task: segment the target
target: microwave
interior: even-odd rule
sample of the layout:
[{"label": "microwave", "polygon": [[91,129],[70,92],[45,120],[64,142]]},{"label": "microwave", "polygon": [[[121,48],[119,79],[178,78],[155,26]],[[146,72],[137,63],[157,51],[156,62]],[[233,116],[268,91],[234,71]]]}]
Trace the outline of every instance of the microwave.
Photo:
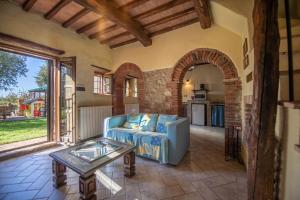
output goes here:
[{"label": "microwave", "polygon": [[207,93],[204,89],[204,91],[199,91],[195,92],[194,97],[195,100],[199,100],[204,101],[207,99]]}]

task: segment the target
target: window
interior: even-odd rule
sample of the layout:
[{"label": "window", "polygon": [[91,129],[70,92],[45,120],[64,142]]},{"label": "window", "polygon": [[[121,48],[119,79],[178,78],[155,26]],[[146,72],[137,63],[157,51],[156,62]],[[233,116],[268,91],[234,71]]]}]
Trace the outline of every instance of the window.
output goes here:
[{"label": "window", "polygon": [[111,94],[111,78],[109,77],[104,77],[103,86],[103,90],[104,94]]},{"label": "window", "polygon": [[129,78],[125,79],[125,96],[128,97],[136,97],[138,96],[137,87],[137,78]]},{"label": "window", "polygon": [[104,75],[104,74],[97,72],[95,72],[94,75],[94,93],[97,94],[111,94],[111,78]]}]

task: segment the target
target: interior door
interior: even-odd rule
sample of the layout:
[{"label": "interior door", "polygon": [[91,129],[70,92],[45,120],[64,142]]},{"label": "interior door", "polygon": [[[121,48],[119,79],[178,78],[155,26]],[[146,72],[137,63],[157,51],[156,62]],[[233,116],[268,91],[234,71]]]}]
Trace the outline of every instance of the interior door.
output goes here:
[{"label": "interior door", "polygon": [[60,96],[59,100],[60,106],[60,141],[67,144],[75,142],[75,136],[76,118],[75,120],[76,112],[75,114],[76,108],[76,101],[75,103],[76,97],[76,57],[64,57],[66,58],[61,58],[60,63]]}]

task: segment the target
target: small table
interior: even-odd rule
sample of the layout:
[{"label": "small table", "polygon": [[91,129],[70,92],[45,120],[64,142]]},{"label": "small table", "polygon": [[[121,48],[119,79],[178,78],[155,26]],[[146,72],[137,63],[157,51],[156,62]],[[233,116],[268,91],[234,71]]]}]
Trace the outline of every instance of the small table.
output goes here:
[{"label": "small table", "polygon": [[66,177],[65,173],[67,167],[75,171],[80,175],[79,180],[79,190],[81,199],[96,199],[96,179],[95,172],[98,168],[102,167],[124,155],[124,175],[131,178],[135,173],[135,151],[134,153],[135,146],[119,142],[105,138],[98,138],[96,139],[90,140],[65,149],[54,152],[49,154],[53,159],[52,163],[53,181],[53,185],[57,188],[61,186],[66,184]]}]

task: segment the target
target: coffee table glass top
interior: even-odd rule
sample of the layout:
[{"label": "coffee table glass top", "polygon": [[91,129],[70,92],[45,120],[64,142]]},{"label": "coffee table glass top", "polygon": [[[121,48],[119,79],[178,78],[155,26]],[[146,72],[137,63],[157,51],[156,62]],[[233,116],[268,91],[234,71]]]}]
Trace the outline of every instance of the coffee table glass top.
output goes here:
[{"label": "coffee table glass top", "polygon": [[101,141],[92,141],[79,146],[75,149],[70,151],[71,154],[76,156],[80,158],[89,162],[91,162],[102,157],[120,149],[123,148],[123,147],[116,145],[106,141],[107,142],[103,141],[99,140]]},{"label": "coffee table glass top", "polygon": [[93,139],[55,152],[49,154],[53,159],[66,166],[70,168],[82,176],[87,177],[94,173],[98,168],[102,167],[116,159],[134,150],[135,146],[112,140],[105,138],[96,138],[98,139]]}]

